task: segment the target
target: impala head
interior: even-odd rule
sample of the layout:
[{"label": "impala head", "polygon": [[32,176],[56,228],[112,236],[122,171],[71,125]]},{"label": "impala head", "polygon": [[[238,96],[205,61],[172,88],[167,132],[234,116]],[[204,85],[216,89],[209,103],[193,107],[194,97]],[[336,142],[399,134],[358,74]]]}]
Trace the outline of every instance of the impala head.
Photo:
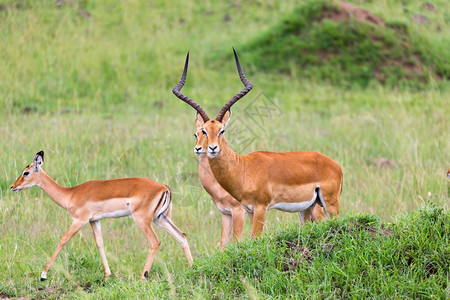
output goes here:
[{"label": "impala head", "polygon": [[177,86],[173,89],[173,93],[180,99],[194,108],[197,112],[196,124],[197,128],[196,134],[197,142],[195,149],[195,153],[199,155],[202,154],[207,153],[209,157],[213,158],[217,156],[222,148],[221,146],[227,143],[224,137],[225,129],[231,115],[231,106],[248,93],[252,88],[252,84],[246,79],[239,62],[235,49],[233,48],[237,69],[241,80],[245,87],[243,90],[231,98],[220,111],[215,120],[210,120],[205,111],[196,103],[191,99],[180,92],[186,80],[189,57],[189,51],[187,55],[183,72],[181,79]]},{"label": "impala head", "polygon": [[204,123],[203,119],[199,113],[196,113],[196,134],[195,132],[194,136],[196,139],[196,144],[194,148],[194,153],[198,155],[202,155],[207,154],[208,143],[207,142],[207,137],[204,133],[203,125]]},{"label": "impala head", "polygon": [[[200,138],[198,138],[196,148],[200,140],[201,144],[200,144],[209,157],[213,158],[217,156],[225,143],[227,143],[224,135],[227,124],[231,116],[231,110],[228,110],[225,114],[222,121],[214,120],[209,120],[205,123],[203,119],[198,113],[196,122],[197,126],[197,134]],[[200,137],[199,133],[202,135]]]},{"label": "impala head", "polygon": [[11,190],[15,192],[37,185],[39,185],[39,181],[41,169],[41,165],[43,164],[44,160],[44,153],[45,152],[41,151],[36,154],[32,163],[26,167],[24,169],[18,179],[14,183],[11,187]]}]

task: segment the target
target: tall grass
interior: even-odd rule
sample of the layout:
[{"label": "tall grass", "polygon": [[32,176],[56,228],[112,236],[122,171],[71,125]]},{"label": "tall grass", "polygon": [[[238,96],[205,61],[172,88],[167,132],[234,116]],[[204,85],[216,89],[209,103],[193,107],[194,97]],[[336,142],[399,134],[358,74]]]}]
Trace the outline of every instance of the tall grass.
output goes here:
[{"label": "tall grass", "polygon": [[[171,94],[170,89],[179,81],[186,51],[192,51],[188,80],[183,92],[201,103],[211,116],[241,88],[232,57],[231,45],[245,45],[252,37],[276,24],[280,16],[290,12],[296,4],[294,0],[268,4],[264,1],[196,4],[189,2],[87,1],[59,7],[48,1],[25,1],[21,9],[9,8],[0,12],[0,138],[0,161],[2,167],[0,181],[0,295],[45,297],[98,295],[107,298],[122,295],[171,296],[185,279],[179,275],[188,268],[184,256],[175,241],[157,228],[162,245],[153,266],[149,282],[140,283],[137,279],[147,254],[147,242],[130,218],[102,221],[106,252],[114,277],[103,286],[102,265],[89,228],[85,228],[66,245],[49,274],[49,280],[43,283],[37,281],[44,265],[71,222],[70,217],[36,187],[13,195],[9,187],[38,150],[45,150],[46,157],[43,169],[61,185],[72,186],[88,180],[135,176],[148,177],[171,186],[174,196],[174,222],[187,234],[195,259],[201,259],[216,251],[220,235],[220,215],[200,185],[197,174],[197,160],[193,153],[194,111]],[[341,216],[362,212],[373,213],[389,222],[398,214],[417,209],[427,200],[448,207],[448,181],[444,173],[450,165],[448,88],[437,88],[432,84],[422,91],[388,89],[376,83],[366,89],[356,87],[344,89],[328,83],[311,81],[297,74],[286,76],[262,72],[246,64],[249,54],[238,50],[244,70],[255,87],[252,92],[233,107],[233,120],[239,120],[244,132],[255,138],[246,148],[238,143],[231,144],[238,152],[308,150],[320,151],[339,162],[344,169],[344,187],[341,202]],[[262,127],[256,125],[254,119],[245,113],[244,108],[262,93],[282,110],[277,117],[266,116]],[[406,12],[387,2],[380,4],[360,2],[362,6],[380,15],[407,21],[412,13],[420,8],[421,1],[409,1]],[[444,1],[434,1],[440,13],[427,13],[433,24],[416,30],[426,32],[437,48],[448,40],[448,29],[436,30],[445,20]],[[271,211],[266,224],[267,234],[273,233],[282,224],[299,222],[296,215]],[[91,17],[78,17],[79,10],[88,10]],[[379,158],[387,158],[390,163],[381,165]],[[193,290],[193,296],[200,297],[204,292]],[[227,48],[230,53],[227,61],[222,55]],[[245,232],[249,234],[248,221]]]}]

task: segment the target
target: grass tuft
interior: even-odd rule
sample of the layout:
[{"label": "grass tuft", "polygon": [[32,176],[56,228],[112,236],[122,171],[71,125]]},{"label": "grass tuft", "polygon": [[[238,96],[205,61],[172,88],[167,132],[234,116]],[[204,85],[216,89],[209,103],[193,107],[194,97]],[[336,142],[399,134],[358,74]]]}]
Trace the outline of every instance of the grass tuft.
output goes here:
[{"label": "grass tuft", "polygon": [[[243,49],[249,53],[249,61],[254,64],[256,69],[268,72],[276,72],[290,75],[299,74],[304,77],[327,81],[336,84],[368,86],[373,80],[391,86],[423,87],[434,81],[448,80],[450,76],[450,57],[447,50],[433,47],[427,37],[412,29],[409,24],[399,21],[387,21],[386,23],[367,12],[360,9],[352,13],[348,13],[343,5],[332,1],[324,0],[320,1],[310,1],[296,8],[279,22],[251,41]],[[368,16],[368,20],[357,14]]]}]

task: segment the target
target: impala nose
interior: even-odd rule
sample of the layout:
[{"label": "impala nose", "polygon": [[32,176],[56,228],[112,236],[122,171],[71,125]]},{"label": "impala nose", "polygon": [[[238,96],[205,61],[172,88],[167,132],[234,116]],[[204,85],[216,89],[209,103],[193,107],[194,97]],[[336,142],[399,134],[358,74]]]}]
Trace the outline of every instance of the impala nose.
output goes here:
[{"label": "impala nose", "polygon": [[209,148],[213,153],[217,148],[218,146],[217,145],[215,146],[211,147],[213,146],[209,146]]},{"label": "impala nose", "polygon": [[201,147],[195,147],[195,151],[198,152],[203,148]]}]

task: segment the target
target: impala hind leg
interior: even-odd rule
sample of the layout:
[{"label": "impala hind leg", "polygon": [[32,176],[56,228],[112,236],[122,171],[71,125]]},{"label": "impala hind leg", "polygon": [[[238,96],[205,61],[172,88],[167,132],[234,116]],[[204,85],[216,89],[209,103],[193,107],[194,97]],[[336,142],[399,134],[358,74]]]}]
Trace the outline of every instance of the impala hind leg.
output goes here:
[{"label": "impala hind leg", "polygon": [[303,225],[307,222],[313,221],[314,217],[313,213],[315,210],[316,205],[313,205],[311,206],[305,210],[301,211],[298,212],[298,214],[302,224]]},{"label": "impala hind leg", "polygon": [[153,229],[151,225],[151,219],[146,218],[134,215],[132,216],[140,229],[146,237],[149,245],[149,254],[145,265],[140,277],[141,280],[147,278],[155,256],[160,246],[160,241]]},{"label": "impala hind leg", "polygon": [[54,253],[46,265],[43,272],[42,272],[40,280],[43,281],[47,279],[47,274],[50,269],[52,266],[56,258],[62,249],[69,240],[87,223],[87,221],[75,220],[74,220],[67,232],[61,238],[58,246]]},{"label": "impala hind leg", "polygon": [[230,237],[232,233],[233,225],[233,220],[232,215],[221,213],[222,217],[222,226],[221,237],[220,248],[222,249],[229,243]]},{"label": "impala hind leg", "polygon": [[251,223],[253,223],[253,212],[250,212],[248,211],[246,212]]},{"label": "impala hind leg", "polygon": [[102,234],[100,223],[100,221],[93,221],[95,222],[90,222],[93,232],[95,241],[101,256],[102,261],[104,268],[105,275],[105,279],[106,281],[111,274],[110,268],[109,268],[104,249]]},{"label": "impala hind leg", "polygon": [[192,266],[193,262],[193,261],[189,246],[186,236],[181,230],[176,227],[167,215],[164,214],[160,216],[156,222],[157,225],[161,227],[172,236],[175,238],[183,250],[188,261],[189,266]]}]

